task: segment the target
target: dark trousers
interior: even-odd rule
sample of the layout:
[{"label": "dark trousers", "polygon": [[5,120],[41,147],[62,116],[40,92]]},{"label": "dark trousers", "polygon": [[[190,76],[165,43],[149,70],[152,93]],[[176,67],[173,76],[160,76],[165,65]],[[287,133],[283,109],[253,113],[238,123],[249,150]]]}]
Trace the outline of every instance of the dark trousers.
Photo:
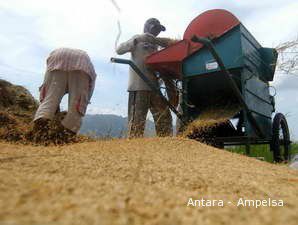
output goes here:
[{"label": "dark trousers", "polygon": [[144,134],[145,125],[148,111],[149,109],[152,114],[154,119],[157,136],[172,136],[173,132],[172,121],[172,117],[169,108],[162,100],[159,96],[151,91],[129,91],[128,114],[128,138],[142,137]]}]

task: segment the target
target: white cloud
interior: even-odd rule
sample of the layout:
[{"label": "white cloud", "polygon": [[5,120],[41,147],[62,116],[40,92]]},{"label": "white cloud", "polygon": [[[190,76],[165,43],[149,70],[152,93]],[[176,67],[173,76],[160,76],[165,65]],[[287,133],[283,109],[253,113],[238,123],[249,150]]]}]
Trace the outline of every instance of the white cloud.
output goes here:
[{"label": "white cloud", "polygon": [[297,13],[298,2],[291,1],[291,2],[287,4],[283,3],[273,10],[266,10],[262,11],[253,17],[248,21],[247,20],[247,25],[250,30],[261,44],[265,45],[268,47],[274,47],[281,43],[286,41],[290,39],[294,39],[298,34],[297,26],[298,28],[298,22],[295,18]]}]

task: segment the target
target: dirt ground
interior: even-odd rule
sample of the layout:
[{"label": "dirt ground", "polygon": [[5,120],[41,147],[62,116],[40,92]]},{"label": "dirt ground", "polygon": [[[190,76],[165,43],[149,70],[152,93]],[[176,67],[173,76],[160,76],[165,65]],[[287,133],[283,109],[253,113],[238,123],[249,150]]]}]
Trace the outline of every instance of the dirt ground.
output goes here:
[{"label": "dirt ground", "polygon": [[[166,138],[162,139],[149,139],[100,141],[56,147],[38,147],[0,143],[0,225],[50,225],[54,224],[63,225],[95,224],[100,225],[137,225],[146,224],[150,225],[209,224],[231,224],[272,225],[279,224],[296,225],[298,220],[298,171],[291,170],[284,165],[274,165],[244,156],[213,148],[192,140],[175,138]],[[284,207],[250,207],[236,206],[239,198],[253,200],[272,199],[283,200]],[[203,207],[186,206],[190,198],[196,199],[225,200],[225,206]]]}]

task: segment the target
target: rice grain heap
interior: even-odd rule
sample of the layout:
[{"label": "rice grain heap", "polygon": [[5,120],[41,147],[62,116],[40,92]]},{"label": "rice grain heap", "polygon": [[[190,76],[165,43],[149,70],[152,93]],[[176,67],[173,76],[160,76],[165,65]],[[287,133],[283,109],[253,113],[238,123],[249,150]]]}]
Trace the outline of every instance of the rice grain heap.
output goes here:
[{"label": "rice grain heap", "polygon": [[[147,139],[100,141],[62,146],[43,147],[39,146],[27,146],[4,143],[0,143],[0,190],[0,224],[37,225],[37,224],[52,225],[56,224],[63,225],[184,225],[200,224],[209,225],[219,224],[224,225],[236,224],[241,225],[296,225],[298,220],[298,171],[289,169],[284,165],[272,164],[230,152],[219,150],[193,140],[178,138],[155,138]],[[285,204],[281,207],[272,207],[236,206],[240,198],[248,200],[282,200]],[[190,200],[202,199],[209,200],[224,200],[224,206],[202,207],[187,205]]]}]

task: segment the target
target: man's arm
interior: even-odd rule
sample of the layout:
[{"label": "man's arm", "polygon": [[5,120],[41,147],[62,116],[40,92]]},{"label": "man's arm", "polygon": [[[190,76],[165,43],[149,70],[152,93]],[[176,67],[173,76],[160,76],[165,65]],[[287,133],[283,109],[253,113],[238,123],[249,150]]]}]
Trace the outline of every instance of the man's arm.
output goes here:
[{"label": "man's arm", "polygon": [[137,38],[138,41],[142,41],[147,42],[158,45],[162,47],[167,47],[178,42],[180,40],[169,38],[160,37],[156,37],[153,35],[148,33],[144,33],[146,34],[140,35]]},{"label": "man's arm", "polygon": [[178,40],[169,38],[155,37],[155,43],[160,46],[163,47],[167,47],[176,43],[179,41],[181,40]]},{"label": "man's arm", "polygon": [[122,55],[126,53],[131,52],[133,51],[137,42],[137,39],[139,35],[137,35],[135,36],[129,40],[121,44],[117,47],[116,52],[118,55]]},{"label": "man's arm", "polygon": [[178,42],[179,40],[168,38],[166,38],[156,37],[151,34],[147,33],[139,35],[136,35],[128,41],[121,44],[117,47],[116,52],[117,54],[122,55],[126,53],[131,52],[133,51],[137,43],[142,42],[147,42],[158,45],[162,47],[167,47]]}]

